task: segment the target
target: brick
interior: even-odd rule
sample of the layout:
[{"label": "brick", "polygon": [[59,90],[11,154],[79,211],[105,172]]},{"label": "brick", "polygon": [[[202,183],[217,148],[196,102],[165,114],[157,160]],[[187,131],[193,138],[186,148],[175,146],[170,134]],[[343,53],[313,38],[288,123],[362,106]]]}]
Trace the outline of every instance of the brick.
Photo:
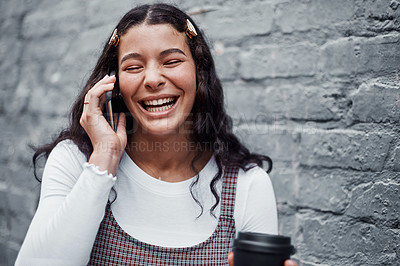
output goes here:
[{"label": "brick", "polygon": [[[10,205],[8,201],[8,193],[7,189],[8,187],[5,182],[1,182],[0,185],[0,213],[4,215],[4,216],[8,218],[10,210]],[[6,222],[8,222],[8,219],[2,219],[2,220],[0,228],[2,228],[6,227]]]},{"label": "brick", "polygon": [[388,1],[380,1],[368,0],[364,0],[363,10],[362,8],[363,13],[362,14],[366,17],[373,18],[377,18],[375,19],[381,18],[382,20],[387,19],[396,13],[396,10],[399,11],[397,8],[399,4],[398,0]]},{"label": "brick", "polygon": [[207,36],[212,40],[234,40],[242,38],[246,36],[255,35],[264,35],[271,32],[273,23],[273,6],[266,2],[250,2],[245,5],[238,3],[229,4],[215,8],[211,8],[212,12],[208,12],[196,19],[201,28],[205,31]]},{"label": "brick", "polygon": [[[41,63],[50,61],[55,60],[59,60],[63,58],[69,47],[71,42],[74,40],[75,36],[66,34],[61,36],[55,36],[53,35],[45,38],[40,42],[37,40],[27,40],[25,43],[25,51],[21,60],[23,64],[33,63],[34,60],[37,63]],[[32,66],[30,69],[32,70]]]},{"label": "brick", "polygon": [[270,123],[275,121],[289,118],[299,120],[325,121],[338,120],[343,116],[343,105],[345,105],[343,98],[338,99],[336,96],[341,94],[340,89],[333,86],[326,88],[311,86],[305,86],[298,84],[290,85],[272,85],[264,87],[257,83],[246,83],[239,80],[234,82],[228,82],[224,83],[225,93],[227,97],[227,105],[229,114],[236,118],[247,121],[269,122]]},{"label": "brick", "polygon": [[[292,206],[303,208],[309,208],[314,210],[323,212],[344,213],[350,201],[349,183],[358,181],[359,173],[355,173],[339,169],[307,169],[300,167],[294,162],[290,164],[283,164],[279,161],[275,163],[274,168],[270,175],[275,190],[277,202],[290,204]],[[370,178],[365,177],[364,182]]]},{"label": "brick", "polygon": [[[33,171],[29,164],[19,164],[14,162],[6,165],[4,164],[0,165],[1,176],[0,179],[0,191],[5,190],[2,192],[7,195],[13,193],[21,194],[25,193],[26,200],[29,199],[26,206],[30,206],[30,207],[19,212],[22,213],[27,213],[28,215],[32,215],[36,207],[35,204],[37,201],[40,191],[40,184],[35,178],[34,180]],[[8,204],[8,195],[5,200],[4,204]],[[11,210],[13,206],[9,206],[8,209]]]},{"label": "brick", "polygon": [[373,221],[379,221],[390,226],[398,226],[400,219],[400,185],[395,183],[388,183],[379,182],[372,184],[360,185],[353,190],[350,205],[346,212],[347,215],[354,217],[366,219]]},{"label": "brick", "polygon": [[[278,206],[280,234],[291,236],[298,250],[295,258],[303,265],[397,265],[400,252],[400,237],[398,229],[398,195],[400,172],[400,149],[398,144],[397,125],[399,121],[398,104],[399,45],[400,9],[398,0],[383,1],[271,0],[221,0],[189,1],[177,0],[177,4],[191,12],[205,10],[210,12],[193,15],[194,19],[210,38],[219,76],[224,82],[227,109],[234,119],[235,131],[251,150],[272,156],[274,168],[270,175],[275,189]],[[0,264],[11,265],[14,261],[19,247],[34,210],[41,185],[33,179],[31,164],[32,151],[27,149],[27,143],[44,143],[66,123],[65,112],[88,76],[102,47],[119,18],[132,6],[147,1],[87,2],[83,4],[76,0],[67,2],[17,0],[1,2],[0,77],[3,81],[0,93],[0,127],[2,131],[0,165]]]},{"label": "brick", "polygon": [[[39,115],[44,115],[53,117],[58,116],[62,116],[66,117],[69,110],[72,104],[72,100],[76,94],[76,89],[62,90],[57,85],[48,84],[44,83],[44,79],[40,80],[42,69],[38,68],[33,69],[26,63],[21,69],[21,78],[17,86],[12,94],[8,96],[9,100],[6,111],[11,116],[28,112],[32,115],[34,114]],[[70,80],[75,80],[70,74],[65,74],[70,76]]]},{"label": "brick", "polygon": [[278,204],[288,204],[294,208],[302,208],[311,209],[320,212],[331,212],[338,215],[345,213],[350,204],[351,196],[351,191],[360,185],[376,180],[395,179],[399,176],[396,175],[384,173],[361,173],[358,171],[350,171],[346,169],[325,169],[305,167],[300,166],[299,163],[294,160],[290,162],[274,161],[274,166],[270,175],[274,188]]},{"label": "brick", "polygon": [[239,126],[235,129],[235,133],[245,144],[251,151],[268,155],[275,161],[297,162],[299,151],[299,140],[300,132],[294,128],[282,125],[261,125],[254,122],[248,122]]},{"label": "brick", "polygon": [[20,114],[24,113],[29,102],[30,97],[33,92],[32,87],[41,88],[34,85],[38,85],[38,79],[36,75],[39,70],[34,68],[32,71],[25,71],[26,75],[23,80],[20,80],[13,93],[8,96],[7,108],[5,109],[6,113],[10,116],[14,116],[16,114]]},{"label": "brick", "polygon": [[325,88],[310,86],[306,86],[295,84],[294,85],[270,86],[265,89],[265,94],[264,99],[260,99],[266,108],[265,113],[272,114],[277,118],[290,118],[302,120],[313,120],[324,121],[335,120],[339,118],[339,109],[337,105],[338,100],[331,96],[340,92],[333,88],[325,89]]},{"label": "brick", "polygon": [[36,210],[36,209],[38,202],[38,195],[35,193],[25,193],[24,191],[20,191],[18,192],[9,192],[7,196],[8,198],[8,202],[11,203],[9,207],[10,212],[18,219],[21,220],[25,219],[26,220],[30,220],[33,216]]},{"label": "brick", "polygon": [[[400,239],[398,233],[386,228],[380,228],[373,225],[360,222],[351,221],[345,218],[326,216],[316,216],[312,212],[311,214],[301,215],[299,221],[301,225],[302,229],[303,244],[299,247],[304,256],[314,256],[323,262],[333,265],[393,265],[397,263],[396,255],[397,249],[396,244]],[[354,256],[358,252],[365,256]]]},{"label": "brick", "polygon": [[[35,89],[35,92],[30,96],[27,111],[40,116],[43,115],[52,117],[56,117],[58,116],[63,117],[67,117],[72,104],[70,92],[69,94],[68,91],[59,92],[56,87],[42,88],[39,87]],[[57,108],[49,108],[49,106],[57,106]]]},{"label": "brick", "polygon": [[3,136],[0,140],[0,144],[2,148],[1,150],[0,159],[2,163],[6,163],[16,159],[15,139],[15,133],[11,132],[6,132],[3,126],[3,132],[4,132]]},{"label": "brick", "polygon": [[393,167],[395,171],[400,172],[400,147],[398,147],[394,150],[393,163]]},{"label": "brick", "polygon": [[238,75],[239,55],[239,50],[236,48],[230,49],[226,49],[221,41],[214,44],[214,56],[216,68],[218,75],[221,80],[233,80],[237,79]]},{"label": "brick", "polygon": [[349,193],[346,191],[345,180],[349,174],[343,171],[338,170],[324,171],[314,169],[310,170],[302,169],[299,174],[296,202],[293,204],[322,211],[327,211],[337,213],[344,213],[345,208],[349,205]]},{"label": "brick", "polygon": [[[141,0],[139,1],[111,1],[101,2],[101,4],[97,1],[91,1],[84,3],[86,4],[84,12],[85,16],[85,25],[87,25],[88,29],[99,27],[106,28],[103,30],[107,32],[111,35],[112,31],[124,14],[134,7],[140,4],[149,4],[148,1]],[[99,16],[93,16],[93,14],[104,14]]]},{"label": "brick", "polygon": [[392,30],[396,30],[400,25],[400,20],[398,19],[400,16],[400,10],[398,7],[399,3],[397,0],[389,1],[381,1],[367,0],[363,2],[362,8],[359,8],[357,14],[361,19],[365,18],[362,25],[364,29],[374,32],[382,32]]},{"label": "brick", "polygon": [[17,249],[7,241],[0,239],[0,261],[1,265],[7,266],[8,265],[14,265],[18,253],[18,249]]},{"label": "brick", "polygon": [[326,72],[330,74],[337,75],[349,75],[355,72],[359,71],[358,64],[358,59],[356,55],[356,45],[352,39],[346,39],[334,40],[325,45],[321,47],[321,60],[320,62],[321,66],[321,70],[324,74]]},{"label": "brick", "polygon": [[0,92],[0,114],[4,114],[7,110],[14,91],[19,79],[19,68],[14,66],[18,65],[18,61],[21,56],[23,46],[21,41],[18,37],[18,17],[4,20],[0,23],[0,31],[2,32],[2,36],[7,36],[0,39],[0,78],[2,81],[2,86]]},{"label": "brick", "polygon": [[389,84],[381,82],[378,80],[372,80],[362,84],[352,96],[352,104],[351,113],[352,117],[355,121],[368,122],[400,122],[400,88],[398,82],[392,81]]},{"label": "brick", "polygon": [[[311,1],[292,1],[277,5],[277,9],[275,15],[275,24],[285,33],[290,33],[294,31],[306,31],[312,29],[317,29],[329,27],[336,23],[349,20],[351,19],[355,12],[355,2],[346,0],[330,1],[313,0]],[[340,9],[340,13],[336,11]]]},{"label": "brick", "polygon": [[[62,124],[66,122],[66,120],[54,118],[52,120],[47,117],[43,116],[39,119],[25,115],[20,115],[17,119],[13,117],[3,117],[0,120],[0,124],[4,137],[0,142],[3,148],[0,157],[1,162],[0,167],[4,167],[4,171],[19,171],[20,176],[25,176],[25,180],[21,178],[19,186],[23,186],[28,184],[27,180],[27,176],[32,174],[31,163],[31,157],[34,153],[27,144],[34,144],[47,142],[52,135],[59,131]],[[8,178],[16,178],[16,173],[4,172]],[[21,167],[22,164],[25,167]]]},{"label": "brick", "polygon": [[[295,161],[289,162],[284,162],[277,160],[273,160],[273,171],[269,174],[274,188],[276,200],[278,204],[278,213],[281,213],[280,207],[283,205],[288,204],[291,206],[296,206],[299,195],[299,183],[302,182],[299,177],[300,170],[297,165]],[[283,214],[287,213],[284,210]]]},{"label": "brick", "polygon": [[295,230],[298,228],[296,213],[295,209],[291,208],[286,204],[277,202],[277,206],[278,214],[278,219],[279,223],[278,224],[279,228],[278,229],[279,234],[291,237],[292,244],[296,247],[297,247],[296,239],[297,241],[296,235],[299,233]]},{"label": "brick", "polygon": [[356,37],[344,38],[328,42],[328,43],[321,47],[321,54],[320,71],[323,73],[340,76],[345,75],[363,74],[368,72],[372,72],[376,73],[375,76],[382,75],[382,73],[394,73],[399,66],[400,56],[398,52],[400,48],[400,34],[388,34],[372,38],[362,38]]},{"label": "brick", "polygon": [[248,49],[244,49],[241,55],[241,64],[239,70],[242,78],[246,80],[283,77],[311,76],[315,74],[317,69],[317,64],[319,60],[319,50],[315,47],[309,44],[304,44],[300,43],[295,45],[274,45],[253,47]]},{"label": "brick", "polygon": [[4,263],[4,265],[12,265],[12,263],[9,259],[9,253],[7,243],[5,243],[2,241],[0,241],[0,262]]},{"label": "brick", "polygon": [[389,151],[390,144],[393,138],[391,135],[384,133],[365,133],[360,131],[348,130],[323,130],[317,131],[313,134],[306,133],[301,135],[300,156],[300,162],[305,165],[332,167],[347,168],[359,170],[365,170],[380,171],[384,168],[385,159]]},{"label": "brick", "polygon": [[1,38],[0,41],[0,77],[2,80],[2,91],[7,90],[8,94],[10,89],[14,86],[17,81],[18,77],[18,68],[9,66],[18,64],[18,60],[22,51],[23,46],[21,41],[18,37],[18,18],[10,18],[12,19],[2,21],[0,24],[0,29],[3,36],[8,36],[5,38]]},{"label": "brick", "polygon": [[36,5],[37,5],[39,1],[37,0],[16,0],[12,1],[1,1],[0,16],[2,18],[18,16],[21,16],[28,11],[34,9]]},{"label": "brick", "polygon": [[10,236],[11,234],[13,240],[17,241],[18,243],[22,243],[25,238],[27,232],[31,221],[33,216],[29,217],[25,217],[16,215],[11,217],[11,221]]},{"label": "brick", "polygon": [[[92,68],[96,63],[99,54],[103,44],[107,39],[109,34],[111,34],[111,30],[101,27],[90,29],[81,33],[72,40],[66,40],[68,43],[67,51],[74,51],[59,54],[53,51],[50,51],[55,54],[43,65],[43,82],[45,82],[48,87],[55,87],[58,93],[62,93],[65,100],[73,99],[77,93],[83,86],[89,74],[88,70]],[[71,84],[71,86],[68,90],[62,89],[65,84]],[[60,49],[64,48],[63,45]]]},{"label": "brick", "polygon": [[265,95],[263,86],[258,84],[248,84],[242,81],[236,81],[232,82],[224,82],[224,93],[226,104],[226,109],[228,113],[235,121],[235,125],[246,123],[250,121],[264,121],[266,120],[273,121],[273,114],[269,113],[268,110],[269,108],[263,104],[264,102]]},{"label": "brick", "polygon": [[47,35],[59,35],[75,33],[79,33],[85,23],[85,13],[84,6],[79,1],[75,0],[57,3],[49,0],[40,2],[38,7],[32,10],[25,16],[22,27],[22,34],[24,38],[33,39],[41,38]]},{"label": "brick", "polygon": [[[397,7],[396,1],[381,1],[367,0],[362,2],[344,0],[336,1],[327,1],[316,0],[312,1],[292,1],[276,5],[275,19],[275,23],[283,33],[306,32],[313,30],[319,31],[321,29],[331,34],[337,34],[338,32],[346,36],[352,35],[355,36],[375,36],[377,32],[396,31],[400,24],[400,20],[396,19],[400,16],[400,11]],[[343,12],[335,12],[340,9]]]}]

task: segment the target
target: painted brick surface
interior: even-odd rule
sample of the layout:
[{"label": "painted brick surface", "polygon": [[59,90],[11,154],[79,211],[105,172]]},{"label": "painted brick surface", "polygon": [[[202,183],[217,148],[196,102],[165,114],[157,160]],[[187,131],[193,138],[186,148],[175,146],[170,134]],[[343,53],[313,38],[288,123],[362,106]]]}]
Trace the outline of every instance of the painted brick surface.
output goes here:
[{"label": "painted brick surface", "polygon": [[[219,76],[224,84],[227,111],[232,115],[235,131],[251,150],[270,155],[275,162],[271,177],[276,192],[280,233],[291,237],[297,248],[294,258],[301,265],[398,265],[400,257],[400,145],[400,79],[400,0],[250,0],[161,1],[174,4],[191,13],[208,38],[214,54]],[[36,208],[40,185],[33,178],[29,144],[39,145],[45,142],[67,123],[67,113],[76,95],[87,79],[106,38],[110,35],[117,21],[131,7],[148,1],[90,1],[14,0],[0,2],[0,126],[0,265],[13,265],[14,261]]]}]

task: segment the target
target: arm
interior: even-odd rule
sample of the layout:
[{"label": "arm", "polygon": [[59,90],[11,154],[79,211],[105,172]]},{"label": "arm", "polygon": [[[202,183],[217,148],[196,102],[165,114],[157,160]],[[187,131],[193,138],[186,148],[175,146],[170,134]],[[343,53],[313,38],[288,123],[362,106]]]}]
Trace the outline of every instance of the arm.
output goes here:
[{"label": "arm", "polygon": [[51,153],[45,167],[43,175],[41,193],[39,205],[17,258],[16,265],[48,265],[52,263],[59,265],[69,264],[80,265],[85,265],[88,261],[98,228],[103,217],[110,190],[115,181],[115,177],[99,170],[94,166],[86,163],[82,155],[72,143],[61,142]]},{"label": "arm", "polygon": [[238,179],[235,206],[235,214],[236,232],[245,231],[272,234],[278,234],[278,222],[275,195],[271,181],[267,173],[262,169],[258,167],[254,167],[246,172],[240,170]]},{"label": "arm", "polygon": [[[235,219],[237,232],[244,231],[256,232],[270,234],[278,234],[278,224],[276,204],[275,195],[271,181],[267,173],[259,167],[255,167],[247,172],[241,172],[238,182],[235,206]],[[234,258],[234,253],[229,251],[228,258],[229,266],[233,266]],[[283,266],[297,266],[296,262],[292,260],[286,260]]]},{"label": "arm", "polygon": [[86,265],[101,221],[103,217],[110,190],[115,181],[114,176],[126,144],[125,116],[121,115],[120,124],[116,132],[109,126],[102,113],[100,99],[105,92],[113,89],[116,80],[115,76],[110,77],[107,75],[86,93],[80,124],[88,135],[92,143],[93,151],[89,159],[90,164],[86,163],[86,159],[71,142],[69,146],[62,142],[53,150],[47,162],[42,180],[42,188],[39,206],[17,258],[16,265]]}]

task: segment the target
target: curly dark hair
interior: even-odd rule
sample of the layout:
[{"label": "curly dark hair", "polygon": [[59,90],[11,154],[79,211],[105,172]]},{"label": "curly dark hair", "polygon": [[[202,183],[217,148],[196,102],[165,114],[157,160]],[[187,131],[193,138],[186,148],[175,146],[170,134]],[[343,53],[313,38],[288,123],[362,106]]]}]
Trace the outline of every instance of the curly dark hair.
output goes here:
[{"label": "curly dark hair", "polygon": [[[191,165],[194,171],[198,173],[194,166],[194,162],[199,159],[205,150],[212,150],[218,169],[210,184],[210,188],[215,198],[215,203],[210,210],[211,215],[220,202],[216,189],[216,182],[222,178],[223,167],[238,167],[246,171],[258,165],[262,167],[264,161],[268,162],[267,173],[272,170],[272,160],[268,156],[252,153],[244,146],[232,132],[232,121],[225,111],[222,85],[217,76],[213,58],[204,36],[192,19],[184,12],[173,6],[165,4],[140,5],[126,13],[116,27],[119,36],[124,35],[131,27],[145,23],[149,25],[162,24],[168,24],[172,26],[179,32],[186,32],[186,19],[190,20],[199,34],[192,38],[187,37],[187,42],[196,66],[197,89],[193,108],[191,114],[193,121],[193,126],[191,138],[200,147]],[[118,69],[118,49],[112,45],[109,45],[107,39],[100,57],[91,75],[74,104],[70,113],[70,122],[69,127],[61,131],[57,138],[50,143],[39,147],[33,155],[34,171],[35,178],[40,181],[36,172],[38,159],[43,156],[47,158],[54,147],[63,140],[70,139],[77,145],[82,153],[88,158],[93,150],[91,141],[79,122],[82,114],[84,98],[87,92],[112,69]],[[201,208],[201,215],[204,209],[194,195],[192,189],[197,184],[199,176],[197,173],[190,187],[194,199]],[[133,118],[127,112],[127,133],[131,134],[133,126]]]}]

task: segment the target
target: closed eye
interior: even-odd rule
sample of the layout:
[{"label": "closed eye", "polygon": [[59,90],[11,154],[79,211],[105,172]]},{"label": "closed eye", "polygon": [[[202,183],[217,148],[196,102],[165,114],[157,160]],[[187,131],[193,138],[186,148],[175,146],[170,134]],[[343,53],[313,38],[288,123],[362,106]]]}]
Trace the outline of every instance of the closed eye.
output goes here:
[{"label": "closed eye", "polygon": [[177,64],[183,61],[179,60],[171,60],[167,62],[166,61],[165,65],[172,65]]},{"label": "closed eye", "polygon": [[129,66],[131,67],[127,67],[126,70],[127,71],[137,71],[141,69],[143,67],[139,66]]}]

